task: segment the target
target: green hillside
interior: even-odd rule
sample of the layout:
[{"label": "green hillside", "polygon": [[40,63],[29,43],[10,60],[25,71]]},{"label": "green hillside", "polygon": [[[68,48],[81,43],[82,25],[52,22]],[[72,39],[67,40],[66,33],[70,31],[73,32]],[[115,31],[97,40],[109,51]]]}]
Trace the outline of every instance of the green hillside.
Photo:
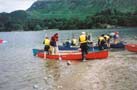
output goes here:
[{"label": "green hillside", "polygon": [[15,11],[10,13],[0,13],[0,31],[11,31],[11,28],[13,30],[17,30],[18,29],[23,30],[25,26],[25,24],[29,19],[30,18],[32,17],[30,16],[29,15],[26,11],[21,10],[17,10],[19,11]]},{"label": "green hillside", "polygon": [[42,18],[40,19],[47,18],[67,18],[76,17],[81,18],[81,19],[86,17],[87,16],[95,15],[97,13],[103,10],[107,9],[116,10],[124,13],[131,12],[135,12],[133,11],[137,10],[137,0],[39,0],[35,2],[27,11],[33,18]]}]

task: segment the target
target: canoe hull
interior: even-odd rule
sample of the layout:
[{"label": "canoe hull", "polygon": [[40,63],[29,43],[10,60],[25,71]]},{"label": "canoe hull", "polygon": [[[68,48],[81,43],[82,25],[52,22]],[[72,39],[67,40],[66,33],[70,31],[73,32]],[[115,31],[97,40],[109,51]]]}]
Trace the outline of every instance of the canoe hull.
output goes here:
[{"label": "canoe hull", "polygon": [[[111,42],[110,48],[115,48],[113,49],[119,48],[117,49],[121,48],[125,48],[125,44],[122,42],[121,42],[117,44],[112,44]],[[59,46],[59,50],[78,50],[78,47],[71,47],[63,46]],[[93,51],[93,48],[96,52],[97,51],[99,50],[98,46],[94,46],[94,48],[89,46],[89,51]]]},{"label": "canoe hull", "polygon": [[72,47],[62,46],[58,46],[59,50],[78,50],[78,47]]},{"label": "canoe hull", "polygon": [[[47,55],[47,53],[45,57],[44,52],[37,52],[36,56],[40,57],[41,58],[47,57],[45,58],[49,59],[53,60],[51,59],[55,60],[59,60],[60,57],[62,60],[81,60],[82,58],[81,52],[75,53],[68,53],[66,54],[60,53],[60,55]],[[97,52],[90,52],[86,55],[86,59],[88,60],[99,59],[103,59],[108,57],[108,51],[99,51]]]},{"label": "canoe hull", "polygon": [[137,44],[127,44],[126,47],[127,50],[133,52],[137,52]]},{"label": "canoe hull", "polygon": [[125,48],[125,44],[122,42],[117,43],[119,44],[111,44],[110,47],[113,48]]}]

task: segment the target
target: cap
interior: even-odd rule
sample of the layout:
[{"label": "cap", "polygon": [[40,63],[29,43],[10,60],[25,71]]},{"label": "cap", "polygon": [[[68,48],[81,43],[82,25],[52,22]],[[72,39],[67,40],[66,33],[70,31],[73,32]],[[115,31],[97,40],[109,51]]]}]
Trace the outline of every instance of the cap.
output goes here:
[{"label": "cap", "polygon": [[82,34],[87,34],[84,32],[82,32]]}]

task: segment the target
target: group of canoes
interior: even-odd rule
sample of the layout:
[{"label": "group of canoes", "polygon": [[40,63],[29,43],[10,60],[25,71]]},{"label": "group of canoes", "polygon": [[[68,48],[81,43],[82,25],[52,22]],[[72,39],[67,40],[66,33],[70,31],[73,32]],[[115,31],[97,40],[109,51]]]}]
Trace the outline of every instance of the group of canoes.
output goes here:
[{"label": "group of canoes", "polygon": [[[108,50],[106,49],[111,48],[125,48],[130,51],[135,52],[137,52],[137,44],[125,44],[122,42],[118,42],[119,34],[118,32],[112,33],[110,35],[106,34],[107,35],[103,34],[102,35],[98,37],[98,42],[96,46],[93,46],[93,42],[88,42],[89,39],[83,35],[85,35],[85,32],[82,32],[82,36],[81,34],[79,38],[80,48],[81,48],[79,51],[79,47],[72,47],[71,48],[72,44],[64,45],[58,45],[57,40],[58,42],[58,33],[54,34],[51,38],[50,41],[48,37],[47,36],[43,42],[44,46],[45,44],[44,50],[38,49],[33,49],[33,55],[36,56],[43,58],[49,59],[52,60],[60,60],[58,59],[67,60],[90,60],[99,59],[103,59],[108,57]],[[113,43],[110,43],[110,39],[112,39],[113,37]],[[45,51],[49,51],[48,52],[49,53],[45,53]],[[86,50],[87,48],[88,52],[84,50]],[[50,49],[52,51],[50,52],[49,52]],[[85,47],[87,46],[88,48]],[[59,52],[54,52],[57,51]],[[47,47],[48,45],[48,49]]]}]

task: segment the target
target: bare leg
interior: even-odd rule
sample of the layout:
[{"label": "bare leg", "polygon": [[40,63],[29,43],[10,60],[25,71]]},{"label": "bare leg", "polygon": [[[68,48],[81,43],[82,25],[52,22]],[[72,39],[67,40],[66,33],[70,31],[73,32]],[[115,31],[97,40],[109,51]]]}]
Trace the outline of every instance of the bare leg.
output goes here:
[{"label": "bare leg", "polygon": [[44,51],[44,59],[46,59],[46,51]]}]

